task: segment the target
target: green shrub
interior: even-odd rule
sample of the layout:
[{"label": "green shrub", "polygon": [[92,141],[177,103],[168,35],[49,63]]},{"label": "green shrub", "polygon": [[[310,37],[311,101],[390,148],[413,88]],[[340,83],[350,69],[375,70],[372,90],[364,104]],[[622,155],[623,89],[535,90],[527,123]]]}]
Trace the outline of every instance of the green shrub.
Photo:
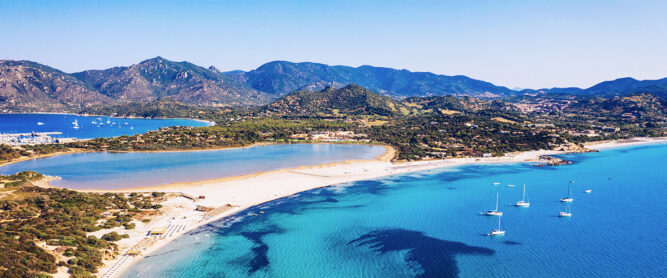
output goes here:
[{"label": "green shrub", "polygon": [[117,241],[121,239],[122,239],[121,235],[114,231],[103,235],[102,238],[103,240],[110,241]]}]

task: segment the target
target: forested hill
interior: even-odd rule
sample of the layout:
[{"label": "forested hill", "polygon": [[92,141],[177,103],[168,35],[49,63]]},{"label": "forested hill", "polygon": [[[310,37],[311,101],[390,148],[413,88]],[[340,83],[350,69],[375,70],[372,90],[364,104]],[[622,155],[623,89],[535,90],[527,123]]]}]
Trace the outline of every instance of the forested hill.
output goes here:
[{"label": "forested hill", "polygon": [[377,94],[367,89],[355,84],[350,84],[342,88],[336,89],[332,87],[328,87],[320,91],[297,91],[284,96],[270,104],[260,108],[260,112],[271,115],[302,116],[320,116],[329,115],[333,116],[352,115],[375,115],[390,116],[403,113],[407,113],[408,109],[405,105],[398,101],[389,97]]},{"label": "forested hill", "polygon": [[325,64],[305,62],[301,63],[295,63],[284,61],[274,61],[263,65],[256,69],[245,73],[234,72],[230,74],[242,79],[255,89],[274,95],[282,95],[297,90],[320,90],[328,86],[341,87],[347,84],[353,83],[382,94],[398,98],[416,96],[447,95],[485,97],[500,97],[518,93],[503,86],[497,86],[488,82],[477,80],[461,75],[453,76],[439,75],[428,72],[414,72],[389,68],[368,66],[353,67],[343,66],[330,66]]},{"label": "forested hill", "polygon": [[398,100],[379,94],[355,84],[351,84],[339,89],[328,87],[320,91],[313,92],[309,91],[297,91],[284,96],[270,104],[252,109],[256,115],[273,116],[304,117],[338,117],[367,115],[368,116],[386,116],[390,117],[415,116],[430,114],[448,115],[475,112],[482,110],[513,110],[511,104],[496,100],[481,99],[468,96],[458,97],[452,96],[411,97],[402,100]]}]

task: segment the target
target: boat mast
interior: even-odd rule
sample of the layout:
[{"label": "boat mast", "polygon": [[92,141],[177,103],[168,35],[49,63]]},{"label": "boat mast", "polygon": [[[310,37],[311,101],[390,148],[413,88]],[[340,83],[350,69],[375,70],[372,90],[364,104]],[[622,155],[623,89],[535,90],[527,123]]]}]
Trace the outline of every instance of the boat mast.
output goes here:
[{"label": "boat mast", "polygon": [[569,185],[568,188],[568,198],[571,198],[571,184],[575,181],[570,181],[568,185]]},{"label": "boat mast", "polygon": [[499,192],[497,192],[497,198],[495,211],[497,212],[498,210],[499,194]]},{"label": "boat mast", "polygon": [[525,202],[525,183],[523,186],[523,194],[522,201]]}]

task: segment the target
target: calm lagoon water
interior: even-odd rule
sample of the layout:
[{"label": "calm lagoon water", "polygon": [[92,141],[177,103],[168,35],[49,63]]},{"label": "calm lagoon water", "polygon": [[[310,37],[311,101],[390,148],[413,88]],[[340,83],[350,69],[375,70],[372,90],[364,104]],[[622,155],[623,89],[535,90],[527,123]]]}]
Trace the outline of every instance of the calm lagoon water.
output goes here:
[{"label": "calm lagoon water", "polygon": [[[103,137],[111,137],[144,133],[151,130],[156,130],[162,127],[177,126],[208,126],[206,122],[184,119],[133,119],[117,118],[101,116],[84,116],[65,114],[0,114],[0,133],[19,133],[42,132],[62,132],[62,135],[54,135],[51,137],[85,139]],[[73,123],[76,119],[78,123],[79,128],[75,129]]]},{"label": "calm lagoon water", "polygon": [[347,160],[371,159],[384,153],[385,149],[379,146],[336,144],[293,144],[289,145],[273,145],[244,148],[206,151],[142,153],[109,153],[105,152],[69,154],[14,163],[0,168],[0,174],[11,174],[26,170],[36,171],[43,174],[62,177],[62,179],[51,182],[52,185],[69,188],[86,189],[114,189],[158,185],[176,182],[187,182],[234,176],[278,169],[322,164]]},{"label": "calm lagoon water", "polygon": [[[308,191],[259,206],[193,231],[147,257],[125,273],[125,277],[456,277],[665,277],[667,272],[667,201],[667,144],[604,151],[599,153],[564,155],[575,163],[571,165],[539,168],[526,164],[484,165],[465,166],[358,182]],[[506,236],[493,238],[485,235],[497,225],[497,218],[478,214],[494,207],[496,192],[500,192],[500,201]],[[558,200],[567,194],[567,183],[574,179],[572,218],[558,218],[562,205]],[[518,208],[511,205],[521,198],[521,186],[526,183],[530,208]],[[254,216],[260,210],[266,213]]]}]

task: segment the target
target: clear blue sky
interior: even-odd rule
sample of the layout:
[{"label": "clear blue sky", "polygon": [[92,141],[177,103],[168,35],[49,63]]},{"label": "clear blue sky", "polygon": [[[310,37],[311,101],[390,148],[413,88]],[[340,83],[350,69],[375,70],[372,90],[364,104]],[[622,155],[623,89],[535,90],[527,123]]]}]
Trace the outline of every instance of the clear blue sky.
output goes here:
[{"label": "clear blue sky", "polygon": [[117,1],[0,1],[0,59],[26,59],[46,64],[68,72],[135,64],[142,60],[157,56],[179,61],[186,60],[202,66],[213,65],[222,70],[251,70],[270,60],[308,61],[351,66],[367,65],[382,66],[451,75],[461,74],[510,87],[535,88],[558,86],[589,86],[601,81],[628,76],[640,79],[655,79],[667,76],[667,0],[620,1],[613,0],[511,1],[496,0],[440,1],[307,1],[165,1],[143,2]]}]

